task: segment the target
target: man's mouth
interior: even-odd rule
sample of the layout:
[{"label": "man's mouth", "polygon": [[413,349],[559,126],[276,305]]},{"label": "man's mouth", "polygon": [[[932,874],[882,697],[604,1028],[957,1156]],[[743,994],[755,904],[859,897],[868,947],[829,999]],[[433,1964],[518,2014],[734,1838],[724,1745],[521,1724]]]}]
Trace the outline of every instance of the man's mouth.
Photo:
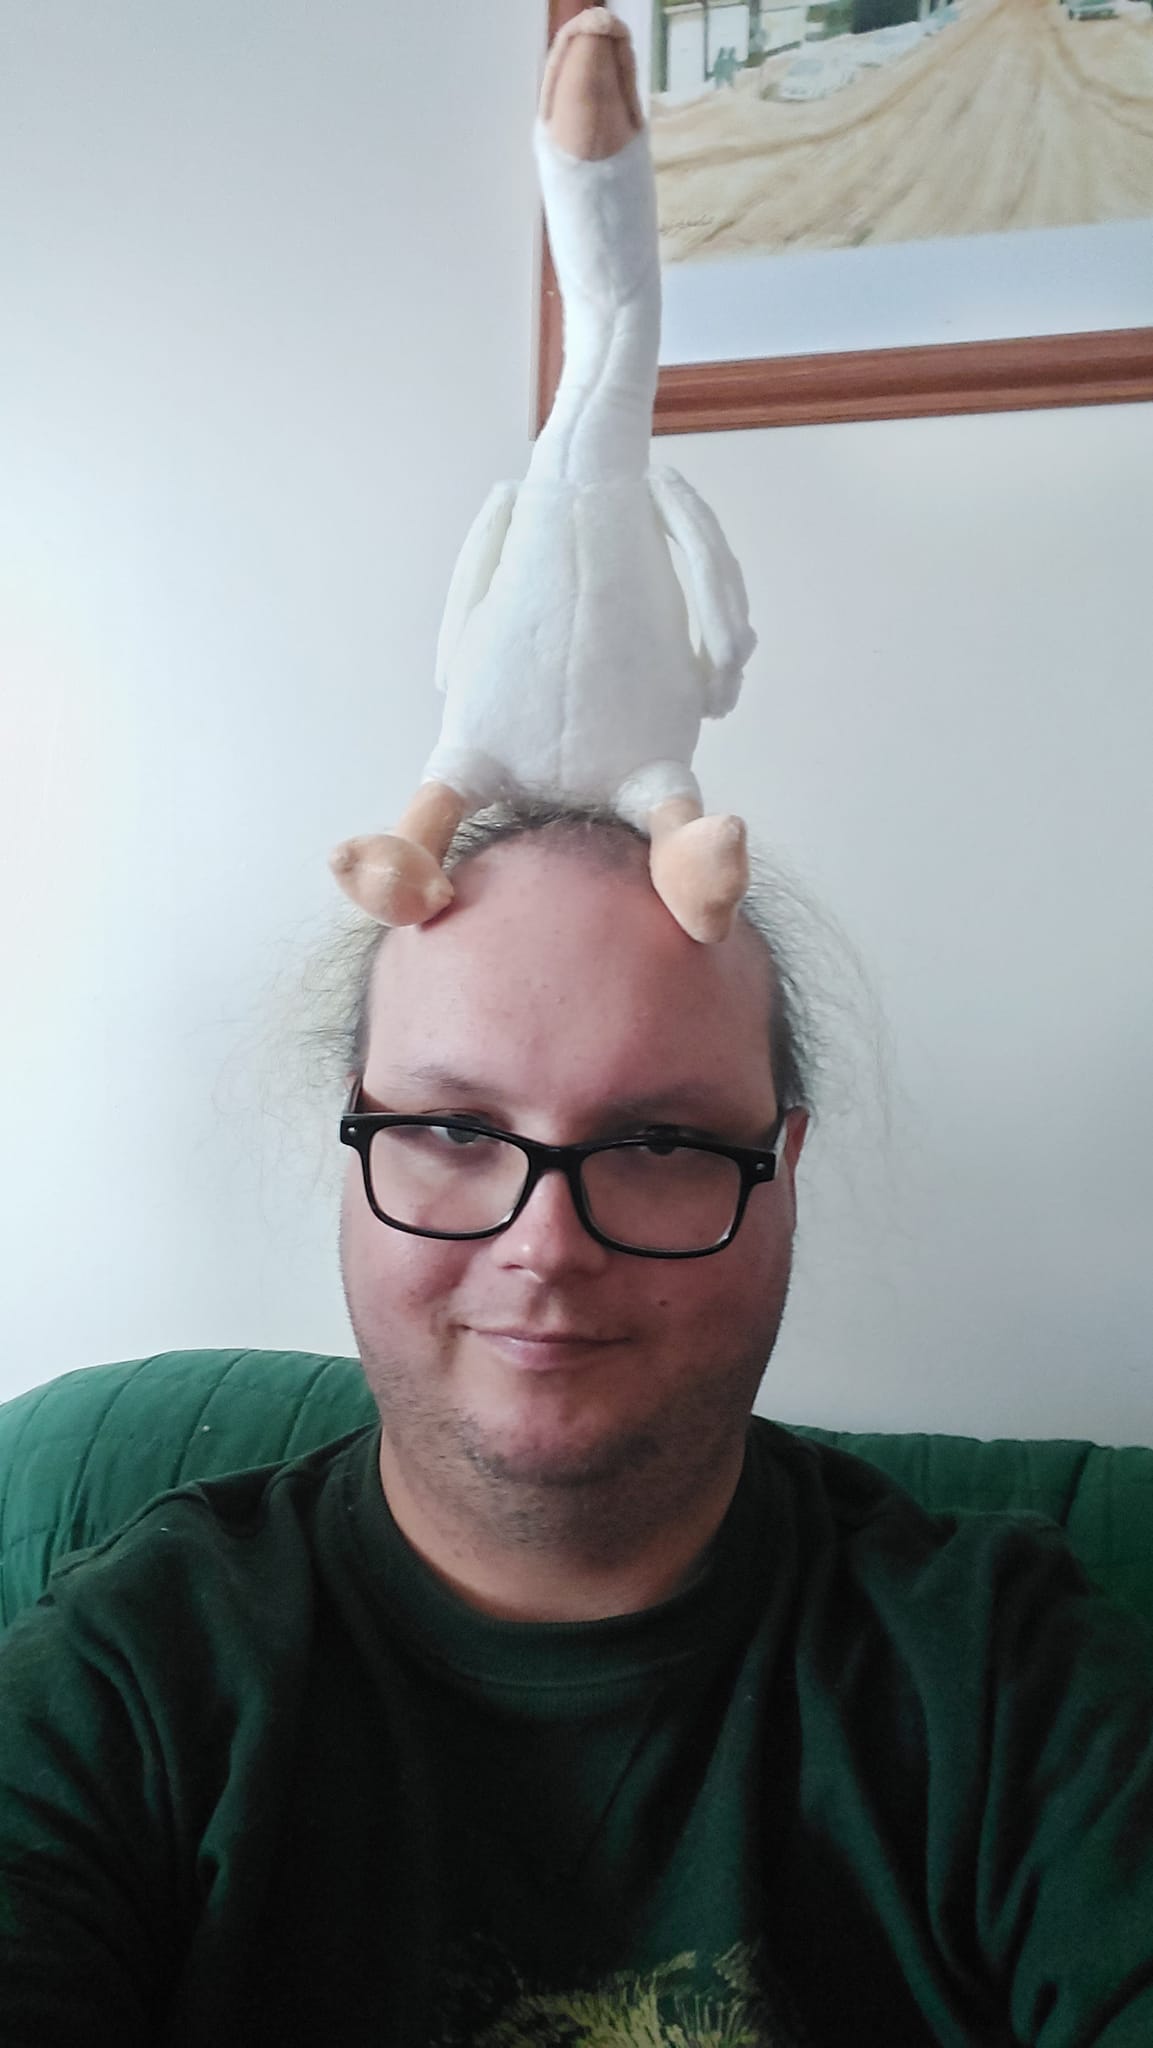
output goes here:
[{"label": "man's mouth", "polygon": [[622,1341],[618,1338],[576,1328],[541,1328],[514,1324],[497,1326],[470,1326],[474,1335],[479,1337],[508,1363],[519,1369],[531,1371],[570,1369],[595,1362],[598,1356]]}]

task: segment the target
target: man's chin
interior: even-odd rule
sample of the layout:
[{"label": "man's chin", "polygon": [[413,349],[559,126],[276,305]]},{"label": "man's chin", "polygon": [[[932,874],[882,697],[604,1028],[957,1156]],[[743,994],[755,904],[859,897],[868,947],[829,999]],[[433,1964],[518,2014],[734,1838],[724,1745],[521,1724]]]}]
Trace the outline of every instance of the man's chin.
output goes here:
[{"label": "man's chin", "polygon": [[643,1430],[596,1436],[560,1431],[497,1429],[473,1416],[460,1418],[459,1445],[471,1468],[493,1484],[524,1490],[592,1490],[616,1485],[625,1477],[642,1473],[657,1453],[656,1439]]}]

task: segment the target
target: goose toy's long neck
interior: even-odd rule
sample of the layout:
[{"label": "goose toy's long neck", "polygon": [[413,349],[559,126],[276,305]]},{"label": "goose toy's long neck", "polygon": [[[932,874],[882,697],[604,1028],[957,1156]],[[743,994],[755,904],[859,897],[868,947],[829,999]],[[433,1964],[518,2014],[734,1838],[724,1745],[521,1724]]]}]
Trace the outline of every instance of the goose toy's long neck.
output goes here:
[{"label": "goose toy's long neck", "polygon": [[551,249],[564,309],[564,365],[551,413],[534,446],[528,480],[580,485],[642,477],[648,469],[660,339],[660,278],[655,185],[646,129],[641,131],[613,156],[589,161],[572,156],[555,145],[543,123],[537,122],[535,145]]}]

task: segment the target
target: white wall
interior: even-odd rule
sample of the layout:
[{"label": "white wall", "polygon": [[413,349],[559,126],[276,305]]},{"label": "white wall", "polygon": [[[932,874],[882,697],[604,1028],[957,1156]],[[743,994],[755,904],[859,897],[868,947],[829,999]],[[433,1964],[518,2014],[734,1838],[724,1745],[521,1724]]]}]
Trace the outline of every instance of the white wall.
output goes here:
[{"label": "white wall", "polygon": [[[492,478],[521,470],[527,452],[535,214],[527,135],[543,32],[544,0],[482,8],[433,9],[423,38],[397,0],[200,0],[177,7],[42,0],[6,11],[0,132],[3,773],[3,1181],[0,1395],[97,1359],[213,1342],[349,1348],[333,1257],[334,1156],[273,1042],[287,979],[335,906],[324,855],[334,840],[394,815],[435,734],[429,658],[459,536]],[[1153,1441],[1153,1108],[1149,646],[1153,407],[701,437],[663,447],[716,504],[747,567],[762,642],[741,707],[701,748],[707,790],[745,812],[835,910],[865,957],[890,1026],[888,1136],[876,1102],[828,1119],[807,1164],[799,1277],[765,1402],[787,1417],[851,1424]]]}]

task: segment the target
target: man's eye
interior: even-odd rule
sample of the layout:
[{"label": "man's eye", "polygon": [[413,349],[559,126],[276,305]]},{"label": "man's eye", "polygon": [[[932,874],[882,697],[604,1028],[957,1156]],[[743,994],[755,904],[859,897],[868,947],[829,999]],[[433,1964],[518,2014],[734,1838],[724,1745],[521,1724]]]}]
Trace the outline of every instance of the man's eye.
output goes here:
[{"label": "man's eye", "polygon": [[448,1125],[437,1127],[451,1147],[462,1149],[490,1142],[489,1134],[479,1130]]},{"label": "man's eye", "polygon": [[688,1133],[674,1129],[657,1128],[652,1130],[644,1130],[634,1133],[632,1142],[655,1156],[667,1157],[685,1145],[689,1137]]}]

